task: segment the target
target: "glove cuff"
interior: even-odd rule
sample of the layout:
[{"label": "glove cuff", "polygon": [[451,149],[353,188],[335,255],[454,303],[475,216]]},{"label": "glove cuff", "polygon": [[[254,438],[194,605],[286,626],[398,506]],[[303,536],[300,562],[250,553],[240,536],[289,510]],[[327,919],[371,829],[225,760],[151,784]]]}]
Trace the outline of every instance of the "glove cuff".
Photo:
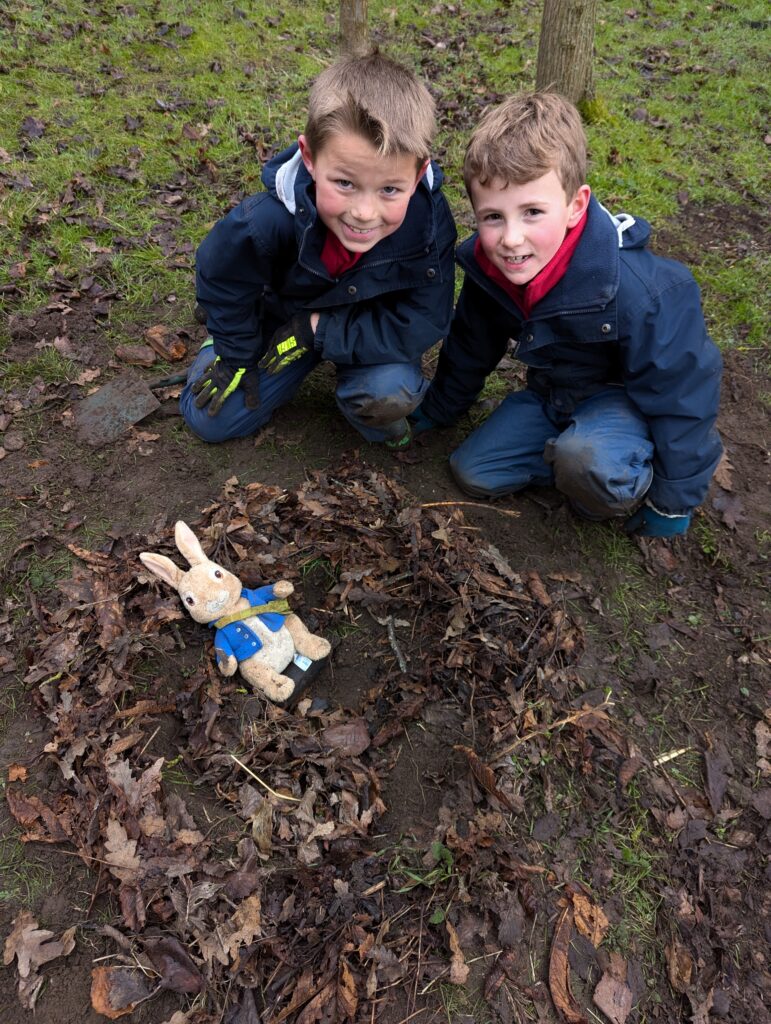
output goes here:
[{"label": "glove cuff", "polygon": [[314,348],[315,333],[312,328],[311,323],[311,312],[306,311],[295,315],[292,321],[293,332],[298,341],[302,343],[307,348]]}]

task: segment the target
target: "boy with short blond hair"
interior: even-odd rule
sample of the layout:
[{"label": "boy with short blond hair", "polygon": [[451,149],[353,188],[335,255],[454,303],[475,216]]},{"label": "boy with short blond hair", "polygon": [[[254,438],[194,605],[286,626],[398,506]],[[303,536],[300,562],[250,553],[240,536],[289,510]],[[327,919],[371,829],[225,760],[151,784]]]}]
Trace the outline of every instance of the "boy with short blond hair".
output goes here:
[{"label": "boy with short blond hair", "polygon": [[197,252],[197,299],[206,312],[210,337],[191,368],[180,404],[185,421],[200,438],[214,442],[251,434],[267,422],[276,408],[289,401],[306,375],[324,358],[336,364],[336,402],[345,417],[365,439],[399,447],[409,442],[408,414],[419,404],[428,385],[420,369],[421,354],[446,334],[453,311],[455,226],[441,189],[442,173],[429,157],[435,126],[435,103],[425,86],[410,71],[379,53],[364,57],[344,59],[324,70],[311,87],[306,128],[296,143],[270,160],[261,176],[267,190],[245,200],[214,226]]},{"label": "boy with short blond hair", "polygon": [[450,333],[442,348],[434,381],[412,419],[414,432],[454,422],[473,404],[487,376],[508,350],[527,365],[527,388],[509,395],[451,456],[450,467],[461,488],[476,496],[500,496],[534,485],[555,485],[579,515],[597,520],[626,516],[625,529],[643,536],[670,537],[687,531],[693,509],[702,502],[722,450],[716,427],[722,359],[705,329],[698,286],[686,267],[648,251],[649,224],[625,214],[614,217],[597,202],[586,182],[586,142],[578,111],[556,93],[517,95],[485,113],[468,146],[463,173],[479,229],[456,252],[466,275]]}]

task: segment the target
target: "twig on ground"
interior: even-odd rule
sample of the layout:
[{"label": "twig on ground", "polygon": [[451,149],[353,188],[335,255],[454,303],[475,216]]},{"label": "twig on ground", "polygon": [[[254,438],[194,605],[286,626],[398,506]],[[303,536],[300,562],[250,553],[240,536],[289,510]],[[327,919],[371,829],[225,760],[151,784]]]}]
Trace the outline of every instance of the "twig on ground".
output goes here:
[{"label": "twig on ground", "polygon": [[574,713],[540,728],[532,730],[520,737],[507,747],[495,753],[494,761],[509,754],[520,745],[537,736],[547,734],[590,715],[611,707],[615,704],[612,700],[606,699],[601,704],[588,708],[584,708]]},{"label": "twig on ground", "polygon": [[422,503],[417,507],[422,508],[429,508],[455,506],[465,506],[478,508],[493,511],[506,516],[515,517],[519,517],[520,513],[515,510],[500,509],[492,505],[467,501],[441,501],[439,502]]},{"label": "twig on ground", "polygon": [[230,754],[231,758],[251,777],[270,793],[278,799],[295,802],[301,802],[300,798],[292,797],[294,796],[279,793],[274,790],[250,769],[245,765],[234,755]]},{"label": "twig on ground", "polygon": [[391,646],[397,659],[400,669],[403,674],[407,674],[407,663],[403,654],[398,644],[396,637],[393,616],[389,616],[387,620],[387,628],[389,640]]}]

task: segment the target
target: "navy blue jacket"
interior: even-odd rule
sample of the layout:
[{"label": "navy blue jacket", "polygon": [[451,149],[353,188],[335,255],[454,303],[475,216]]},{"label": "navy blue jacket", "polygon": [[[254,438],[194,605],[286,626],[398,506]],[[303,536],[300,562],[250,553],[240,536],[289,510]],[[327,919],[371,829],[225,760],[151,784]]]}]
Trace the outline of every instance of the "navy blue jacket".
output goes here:
[{"label": "navy blue jacket", "polygon": [[253,366],[264,352],[274,332],[300,310],[321,313],[314,341],[323,357],[339,364],[364,365],[418,361],[422,353],[446,335],[450,325],[454,295],[454,245],[457,233],[449,207],[440,189],[443,174],[433,162],[411,198],[404,221],[398,230],[379,242],[338,279],[329,275],[320,258],[327,230],[316,214],[314,185],[295,144],[270,160],[261,176],[267,190],[247,198],[214,226],[197,251],[197,299],[207,312],[215,352],[234,366]]},{"label": "navy blue jacket", "polygon": [[610,385],[620,385],[648,423],[654,445],[653,480],[648,495],[655,507],[670,513],[686,512],[702,502],[723,448],[715,428],[722,363],[719,351],[706,332],[697,283],[683,264],[654,255],[647,248],[651,227],[643,220],[622,215],[614,219],[592,196],[586,225],[565,275],[525,317],[512,298],[484,273],[474,257],[476,234],[458,246],[457,258],[466,275],[450,333],[442,348],[435,378],[420,408],[439,426],[452,423],[473,404],[488,375],[508,350],[527,365],[527,386],[546,398],[558,410],[569,414],[579,402]]}]

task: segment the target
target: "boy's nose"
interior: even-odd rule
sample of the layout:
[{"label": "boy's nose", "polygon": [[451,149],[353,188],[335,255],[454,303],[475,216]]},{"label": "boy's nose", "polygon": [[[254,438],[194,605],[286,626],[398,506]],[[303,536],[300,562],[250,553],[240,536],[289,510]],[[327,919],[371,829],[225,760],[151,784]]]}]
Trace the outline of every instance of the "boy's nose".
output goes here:
[{"label": "boy's nose", "polygon": [[524,242],[524,233],[520,225],[516,223],[509,223],[505,225],[503,235],[503,241],[506,246],[513,248],[520,245]]},{"label": "boy's nose", "polygon": [[364,195],[358,195],[351,207],[351,214],[358,220],[365,222],[371,221],[374,217],[375,213],[375,205],[372,198]]}]

